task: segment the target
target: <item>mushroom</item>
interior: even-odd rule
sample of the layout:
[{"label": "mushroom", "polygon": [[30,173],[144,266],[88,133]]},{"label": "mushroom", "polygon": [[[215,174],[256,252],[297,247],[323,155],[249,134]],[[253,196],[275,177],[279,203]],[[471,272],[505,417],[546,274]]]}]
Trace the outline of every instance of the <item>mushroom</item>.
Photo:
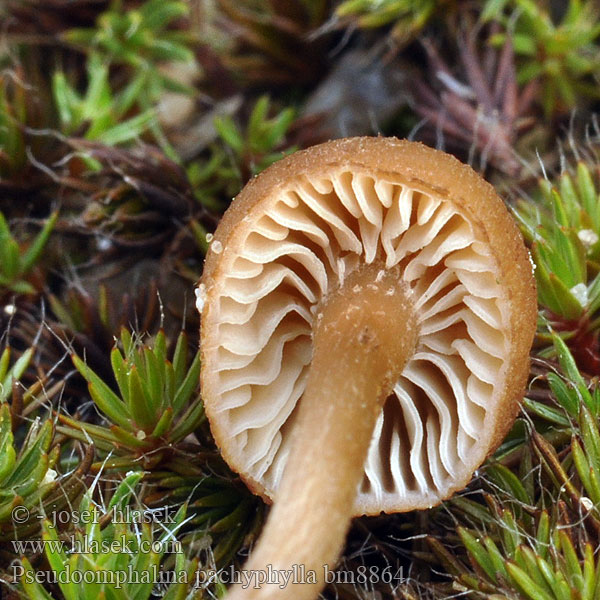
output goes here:
[{"label": "mushroom", "polygon": [[[516,225],[492,187],[467,166],[451,156],[417,143],[387,137],[334,140],[285,157],[247,184],[222,219],[211,244],[196,301],[202,316],[202,390],[213,435],[226,461],[255,493],[274,503],[263,532],[244,569],[254,571],[270,568],[273,578],[258,589],[233,586],[229,598],[315,598],[324,584],[325,567],[334,568],[352,517],[432,507],[467,485],[475,470],[500,443],[515,418],[529,371],[529,352],[536,325],[536,291],[528,254]],[[299,584],[282,585],[284,572],[293,569],[305,579]]]}]

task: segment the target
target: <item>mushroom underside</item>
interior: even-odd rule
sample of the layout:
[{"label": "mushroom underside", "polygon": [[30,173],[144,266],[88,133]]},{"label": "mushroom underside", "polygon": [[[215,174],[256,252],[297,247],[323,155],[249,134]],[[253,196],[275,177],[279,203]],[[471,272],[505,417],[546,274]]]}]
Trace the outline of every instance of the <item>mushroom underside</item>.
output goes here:
[{"label": "mushroom underside", "polygon": [[323,300],[361,264],[379,261],[387,268],[397,267],[410,291],[420,333],[417,349],[397,380],[377,420],[355,503],[356,514],[432,505],[465,483],[490,450],[486,439],[494,426],[496,406],[504,391],[509,349],[510,313],[498,266],[481,229],[467,218],[458,203],[388,177],[338,167],[318,179],[299,176],[261,206],[261,213],[250,211],[245,217],[248,227],[222,250],[225,276],[213,292],[211,317],[202,327],[217,330],[209,337],[219,341],[204,350],[210,396],[219,399],[211,406],[213,431],[228,439],[228,461],[260,494],[275,498],[290,449],[290,433],[306,383],[312,352],[312,330]]}]

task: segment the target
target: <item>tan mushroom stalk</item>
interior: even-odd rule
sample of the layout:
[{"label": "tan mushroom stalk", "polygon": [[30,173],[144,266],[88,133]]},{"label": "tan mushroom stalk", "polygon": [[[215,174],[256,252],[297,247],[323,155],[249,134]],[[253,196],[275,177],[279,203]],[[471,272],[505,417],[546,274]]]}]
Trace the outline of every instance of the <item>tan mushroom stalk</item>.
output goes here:
[{"label": "tan mushroom stalk", "polygon": [[[528,374],[528,354],[536,324],[536,296],[530,262],[517,228],[494,190],[469,168],[448,155],[419,144],[384,138],[356,138],[326,143],[281,160],[247,185],[224,217],[213,240],[198,293],[198,304],[202,312],[203,395],[213,434],[225,458],[255,492],[275,502],[262,535],[244,569],[256,574],[270,569],[276,583],[233,589],[229,598],[315,598],[321,589],[326,565],[333,569],[352,516],[431,507],[467,484],[474,471],[503,438],[515,416]],[[294,570],[305,576],[303,583],[283,585],[286,571]]]}]

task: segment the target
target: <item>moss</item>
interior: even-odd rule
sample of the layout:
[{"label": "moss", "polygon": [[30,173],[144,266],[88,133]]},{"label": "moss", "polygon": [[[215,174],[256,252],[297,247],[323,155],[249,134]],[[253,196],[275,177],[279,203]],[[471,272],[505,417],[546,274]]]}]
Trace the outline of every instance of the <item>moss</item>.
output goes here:
[{"label": "moss", "polygon": [[[222,463],[203,417],[198,375],[198,324],[192,287],[202,272],[207,243],[223,212],[244,183],[286,152],[327,138],[325,122],[342,132],[350,121],[364,135],[381,133],[426,140],[471,162],[505,193],[531,249],[538,283],[539,321],[527,398],[511,433],[466,490],[440,507],[417,513],[356,520],[338,573],[326,592],[327,597],[444,598],[457,593],[479,598],[594,598],[600,590],[596,549],[600,543],[600,437],[598,430],[600,355],[600,191],[597,126],[600,22],[593,2],[570,0],[559,15],[555,3],[503,0],[478,4],[300,0],[226,0],[189,4],[173,0],[72,0],[7,0],[0,9],[0,350],[0,582],[10,597],[49,598],[128,597],[114,588],[17,582],[13,562],[30,574],[60,571],[66,563],[83,570],[78,554],[15,548],[13,541],[64,541],[85,537],[159,540],[168,531],[182,546],[173,553],[93,554],[95,570],[131,565],[141,574],[154,564],[171,573],[201,574],[202,585],[160,588],[167,598],[223,594],[225,578],[214,576],[219,569],[239,566],[262,526],[264,507]],[[116,524],[108,508],[115,506],[155,510],[175,526]],[[86,508],[99,517],[96,529],[76,518]],[[350,89],[345,105],[326,101]],[[349,57],[360,62],[360,71],[343,67]],[[28,517],[17,523],[16,506],[26,507]],[[402,98],[392,113],[383,98]],[[489,144],[500,130],[503,144]],[[326,106],[318,115],[305,107]]]}]

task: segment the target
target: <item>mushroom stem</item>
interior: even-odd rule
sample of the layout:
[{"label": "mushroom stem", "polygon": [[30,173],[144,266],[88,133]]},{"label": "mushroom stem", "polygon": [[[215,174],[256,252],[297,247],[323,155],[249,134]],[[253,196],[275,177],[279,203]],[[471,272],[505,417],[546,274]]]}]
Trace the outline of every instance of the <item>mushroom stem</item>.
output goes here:
[{"label": "mushroom stem", "polygon": [[[377,418],[403,367],[414,352],[417,338],[417,324],[408,287],[401,282],[398,270],[385,271],[382,264],[371,264],[360,268],[348,276],[340,288],[326,298],[319,312],[313,340],[313,356],[306,389],[299,405],[292,446],[273,507],[260,540],[243,569],[255,580],[270,569],[274,583],[264,583],[259,588],[235,586],[228,596],[228,600],[303,599],[315,598],[325,583],[326,569],[332,570],[342,549],[353,512],[357,489],[363,477],[365,461]],[[287,573],[292,573],[286,584]]]}]

